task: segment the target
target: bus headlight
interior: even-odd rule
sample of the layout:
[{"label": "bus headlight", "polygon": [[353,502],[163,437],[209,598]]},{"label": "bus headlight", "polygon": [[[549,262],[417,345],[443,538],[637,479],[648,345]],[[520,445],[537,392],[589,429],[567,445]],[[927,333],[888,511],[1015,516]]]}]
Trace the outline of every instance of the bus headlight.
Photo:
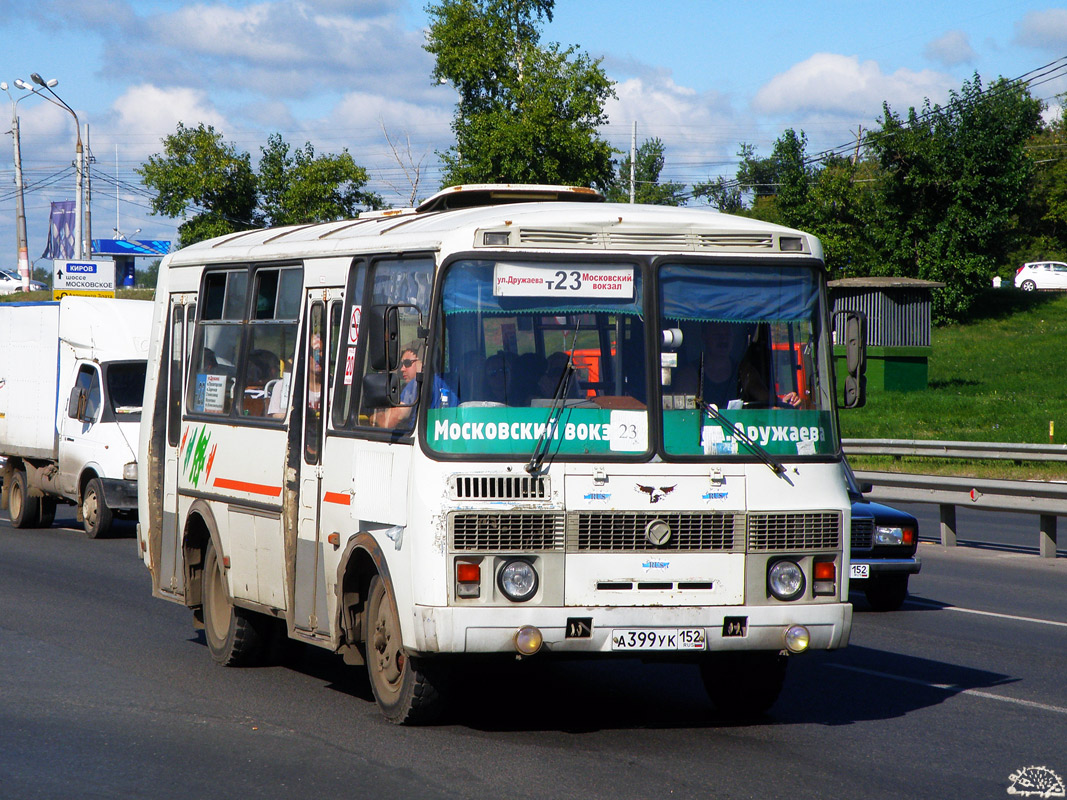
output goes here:
[{"label": "bus headlight", "polygon": [[138,477],[138,466],[136,461],[126,463],[123,468],[123,479],[129,481],[136,481]]},{"label": "bus headlight", "polygon": [[781,600],[791,600],[797,598],[805,589],[805,578],[802,570],[796,562],[788,560],[781,560],[776,562],[769,568],[767,582],[768,588],[773,596]]},{"label": "bus headlight", "polygon": [[538,586],[538,578],[537,573],[532,564],[527,561],[519,559],[513,559],[505,563],[498,573],[498,585],[503,594],[509,599],[515,602],[524,602],[535,596]]}]

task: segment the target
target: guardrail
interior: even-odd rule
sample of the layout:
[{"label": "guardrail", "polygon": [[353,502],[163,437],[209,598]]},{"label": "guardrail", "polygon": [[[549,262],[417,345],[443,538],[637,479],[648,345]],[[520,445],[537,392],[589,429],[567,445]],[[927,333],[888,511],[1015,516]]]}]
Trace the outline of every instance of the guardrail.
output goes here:
[{"label": "guardrail", "polygon": [[[956,546],[956,507],[965,506],[981,510],[1031,513],[1039,516],[1038,551],[1041,557],[1055,558],[1057,546],[1057,516],[1067,516],[1067,483],[1040,481],[997,480],[961,477],[863,471],[856,471],[857,481],[874,485],[872,499],[890,502],[912,502],[938,504],[940,512],[940,535],[942,546]],[[882,455],[1034,461],[1067,460],[1067,446],[1057,445],[861,439],[844,439],[843,444],[846,453],[854,455]]]}]

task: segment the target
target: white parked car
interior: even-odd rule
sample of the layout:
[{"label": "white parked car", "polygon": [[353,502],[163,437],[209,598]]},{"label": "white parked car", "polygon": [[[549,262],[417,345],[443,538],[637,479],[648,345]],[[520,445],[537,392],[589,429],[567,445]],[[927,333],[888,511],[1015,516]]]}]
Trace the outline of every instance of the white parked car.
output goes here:
[{"label": "white parked car", "polygon": [[1067,290],[1067,263],[1054,261],[1045,261],[1041,262],[1029,262],[1018,268],[1014,282],[1016,287],[1025,291],[1044,290]]},{"label": "white parked car", "polygon": [[[22,281],[19,275],[12,271],[0,269],[0,294],[10,294],[22,290]],[[45,284],[38,281],[30,280],[30,291],[43,290],[47,288]]]}]

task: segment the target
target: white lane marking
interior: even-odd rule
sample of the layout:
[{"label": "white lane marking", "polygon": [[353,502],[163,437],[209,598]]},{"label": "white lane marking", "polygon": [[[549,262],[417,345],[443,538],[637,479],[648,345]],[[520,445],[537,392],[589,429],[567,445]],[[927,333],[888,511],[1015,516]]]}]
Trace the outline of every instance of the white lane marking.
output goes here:
[{"label": "white lane marking", "polygon": [[985,611],[938,603],[930,603],[908,597],[907,603],[928,608],[993,617],[1009,620],[1027,622],[1067,628],[1067,622]]},{"label": "white lane marking", "polygon": [[967,689],[959,686],[947,684],[937,684],[922,680],[848,665],[836,664],[830,664],[829,666],[841,669],[883,678],[951,692],[979,697],[1062,714],[1067,714],[1067,708],[1015,698],[1007,697],[975,689]]}]

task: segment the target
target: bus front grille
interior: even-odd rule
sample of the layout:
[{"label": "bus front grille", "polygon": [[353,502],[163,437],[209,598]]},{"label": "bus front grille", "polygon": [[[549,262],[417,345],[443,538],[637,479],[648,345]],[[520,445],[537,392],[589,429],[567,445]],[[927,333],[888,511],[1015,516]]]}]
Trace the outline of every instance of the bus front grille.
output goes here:
[{"label": "bus front grille", "polygon": [[[608,551],[726,551],[741,550],[744,540],[744,515],[696,512],[690,513],[610,512],[571,512],[567,520],[567,548],[569,552]],[[650,523],[658,522],[665,523],[669,531],[666,540],[657,545],[652,542],[648,534]]]},{"label": "bus front grille", "polygon": [[529,512],[479,513],[456,512],[449,517],[451,547],[454,551],[477,552],[537,551],[562,550],[564,542],[563,515],[557,513]]},{"label": "bus front grille", "polygon": [[457,500],[501,500],[505,501],[524,500],[545,500],[551,495],[549,480],[546,476],[478,475],[453,475],[449,479],[450,498]]},{"label": "bus front grille", "polygon": [[811,513],[758,513],[748,515],[747,522],[748,552],[760,552],[836,549],[840,546],[841,532],[841,515],[837,512],[815,512]]}]

